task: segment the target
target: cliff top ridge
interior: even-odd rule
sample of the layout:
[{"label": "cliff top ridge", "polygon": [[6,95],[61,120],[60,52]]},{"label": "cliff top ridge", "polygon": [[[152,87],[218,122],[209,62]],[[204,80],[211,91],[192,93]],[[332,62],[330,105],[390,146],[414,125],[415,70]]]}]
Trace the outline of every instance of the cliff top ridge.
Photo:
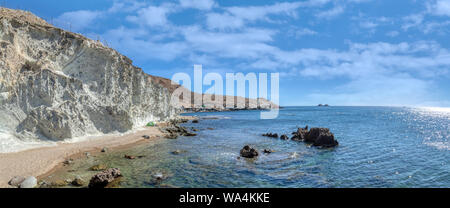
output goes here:
[{"label": "cliff top ridge", "polygon": [[29,23],[43,26],[54,27],[48,23],[44,20],[40,18],[32,13],[28,11],[18,10],[1,7],[0,8],[0,18],[4,18],[20,20]]}]

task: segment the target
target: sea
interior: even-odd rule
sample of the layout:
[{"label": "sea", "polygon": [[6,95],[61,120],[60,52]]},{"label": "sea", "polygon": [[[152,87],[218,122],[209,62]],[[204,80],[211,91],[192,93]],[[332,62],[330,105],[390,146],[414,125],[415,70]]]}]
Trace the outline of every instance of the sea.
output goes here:
[{"label": "sea", "polygon": [[[165,187],[178,187],[195,188],[200,187],[229,188],[242,187],[257,188],[262,187],[301,188],[380,187],[386,188],[415,187],[450,187],[450,110],[446,108],[376,107],[331,107],[285,107],[280,109],[278,118],[269,120],[260,119],[261,111],[249,110],[226,112],[211,112],[186,114],[200,117],[200,122],[181,124],[191,130],[198,130],[196,137],[180,137],[176,139],[164,139],[157,143],[139,146],[131,149],[112,152],[79,161],[72,167],[72,171],[62,170],[55,175],[68,178],[80,175],[86,178],[93,174],[88,168],[93,165],[100,164],[119,168],[124,176],[120,183],[120,187],[140,187],[144,188]],[[264,137],[263,133],[274,133],[290,135],[299,128],[304,126],[329,128],[339,143],[339,147],[324,149],[315,147],[301,142]],[[239,152],[247,144],[260,151],[260,155],[255,159],[239,158]],[[142,159],[128,160],[123,158],[124,154],[142,156]],[[276,152],[269,154],[263,154],[262,149],[270,149]],[[155,179],[162,176],[162,180]]]}]

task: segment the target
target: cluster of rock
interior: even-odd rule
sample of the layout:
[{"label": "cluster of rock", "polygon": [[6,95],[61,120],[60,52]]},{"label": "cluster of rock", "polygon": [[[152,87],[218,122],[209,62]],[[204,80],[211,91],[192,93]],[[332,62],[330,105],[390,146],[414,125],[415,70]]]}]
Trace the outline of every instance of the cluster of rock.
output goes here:
[{"label": "cluster of rock", "polygon": [[165,134],[165,138],[171,139],[175,139],[179,136],[186,136],[190,137],[198,135],[197,134],[189,132],[186,127],[184,127],[177,125],[171,125],[171,126],[159,128],[161,132],[162,132]]},{"label": "cluster of rock", "polygon": [[263,136],[275,138],[278,138],[278,134],[276,133],[266,133],[264,134],[261,135]]},{"label": "cluster of rock", "polygon": [[304,128],[300,128],[295,132],[293,132],[293,136],[290,140],[298,141],[307,142],[305,143],[310,143],[314,146],[316,146],[326,148],[334,147],[339,145],[338,141],[335,139],[334,134],[330,132],[331,131],[327,128],[311,128],[309,131],[307,126]]},{"label": "cluster of rock", "polygon": [[[311,128],[309,131],[307,126],[304,128],[298,128],[298,130],[297,131],[292,133],[293,135],[291,139],[291,140],[295,141],[299,141],[307,143],[311,143],[314,146],[320,147],[327,148],[338,146],[338,141],[334,138],[334,134],[330,132],[331,131],[327,128]],[[278,138],[278,134],[276,133],[266,133],[261,136],[271,137],[274,138]],[[289,137],[286,135],[282,135],[281,134],[280,139],[285,140],[289,140]]]},{"label": "cluster of rock", "polygon": [[[290,139],[294,141],[298,141],[313,144],[311,145],[323,148],[329,148],[334,147],[339,145],[338,141],[335,139],[334,134],[330,132],[329,128],[311,128],[309,131],[307,126],[304,128],[298,128],[297,131],[292,133],[294,135]],[[240,151],[240,156],[247,158],[254,158],[259,155],[257,150],[247,145],[242,149]],[[289,140],[288,136],[284,134],[279,137],[277,133],[266,133],[261,135],[264,136],[274,138],[279,138],[283,140]],[[269,154],[275,151],[268,149],[264,149],[263,153]]]}]

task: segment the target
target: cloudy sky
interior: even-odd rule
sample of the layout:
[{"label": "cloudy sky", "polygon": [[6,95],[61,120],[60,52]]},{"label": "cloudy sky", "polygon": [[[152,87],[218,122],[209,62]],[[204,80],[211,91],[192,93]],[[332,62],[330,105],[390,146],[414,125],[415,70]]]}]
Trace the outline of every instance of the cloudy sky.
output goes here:
[{"label": "cloudy sky", "polygon": [[144,69],[147,73],[170,78],[174,73],[183,72],[192,73],[194,64],[202,64],[205,72],[215,72],[223,74],[227,72],[280,72],[280,105],[315,105],[319,103],[327,103],[333,105],[364,105],[429,106],[450,107],[450,0],[309,0],[287,1],[194,0],[155,1],[145,0],[81,0],[75,1],[43,0],[37,1],[15,0],[1,2],[8,7],[26,9],[44,18],[54,25],[98,39],[134,60],[134,64]]}]

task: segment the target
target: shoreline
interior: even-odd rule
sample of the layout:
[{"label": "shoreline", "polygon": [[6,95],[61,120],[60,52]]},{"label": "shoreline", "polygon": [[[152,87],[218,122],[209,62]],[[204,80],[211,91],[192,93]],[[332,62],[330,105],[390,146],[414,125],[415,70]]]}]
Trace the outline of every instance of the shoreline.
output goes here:
[{"label": "shoreline", "polygon": [[[145,129],[120,135],[107,135],[95,137],[89,140],[71,143],[58,142],[56,146],[42,147],[11,153],[0,153],[0,188],[14,188],[7,183],[15,176],[25,176],[23,177],[34,176],[39,180],[51,174],[63,166],[63,162],[69,159],[78,159],[84,156],[87,151],[92,155],[101,154],[102,148],[106,148],[110,151],[120,150],[130,148],[138,145],[156,141],[163,138],[165,134],[159,130],[159,127],[145,127]],[[180,119],[194,120],[197,117],[185,116],[179,116]],[[151,139],[146,139],[141,136],[148,135]]]}]

